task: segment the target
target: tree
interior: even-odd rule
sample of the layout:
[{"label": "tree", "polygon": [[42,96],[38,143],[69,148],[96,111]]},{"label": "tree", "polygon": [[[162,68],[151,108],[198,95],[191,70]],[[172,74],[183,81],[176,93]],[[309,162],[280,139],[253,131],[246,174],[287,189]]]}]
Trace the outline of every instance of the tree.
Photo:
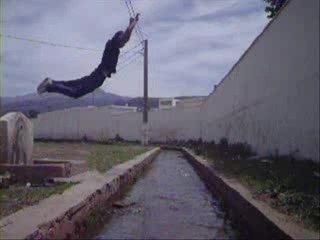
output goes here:
[{"label": "tree", "polygon": [[270,15],[267,15],[268,18],[273,18],[280,9],[284,4],[287,1],[285,0],[262,0],[267,3],[267,5],[265,9],[265,12]]}]

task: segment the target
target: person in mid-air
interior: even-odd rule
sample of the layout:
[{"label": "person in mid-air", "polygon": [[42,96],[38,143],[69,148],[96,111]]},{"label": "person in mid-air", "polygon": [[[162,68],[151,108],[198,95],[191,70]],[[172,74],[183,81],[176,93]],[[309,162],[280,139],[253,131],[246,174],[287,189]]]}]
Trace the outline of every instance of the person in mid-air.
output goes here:
[{"label": "person in mid-air", "polygon": [[56,81],[50,78],[47,78],[42,81],[37,88],[38,94],[42,94],[46,92],[53,93],[59,93],[74,98],[79,98],[93,91],[101,86],[107,77],[110,78],[112,73],[116,73],[116,67],[118,60],[120,52],[120,48],[124,47],[129,40],[133,30],[139,19],[139,13],[134,17],[136,18],[131,18],[128,26],[125,31],[120,31],[116,32],[112,39],[107,41],[101,62],[98,66],[90,75],[83,77],[79,79],[68,81]]}]

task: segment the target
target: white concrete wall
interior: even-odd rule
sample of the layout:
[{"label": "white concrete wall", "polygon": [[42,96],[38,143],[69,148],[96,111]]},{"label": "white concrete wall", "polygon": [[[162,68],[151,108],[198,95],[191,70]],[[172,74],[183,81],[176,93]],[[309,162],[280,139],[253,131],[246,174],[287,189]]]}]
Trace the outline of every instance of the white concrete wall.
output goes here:
[{"label": "white concrete wall", "polygon": [[278,149],[279,153],[286,154],[298,150],[302,156],[319,160],[319,0],[310,0],[306,1],[292,0],[276,19],[270,24],[264,32],[255,42],[242,58],[208,98],[202,108],[203,139],[208,140],[218,140],[222,137],[226,137],[231,141],[249,142],[259,153],[271,153]]},{"label": "white concrete wall", "polygon": [[181,140],[196,139],[200,138],[201,132],[200,123],[200,119],[199,117],[201,113],[199,107],[193,107],[179,108],[175,108],[167,109],[149,113],[149,121],[151,133],[150,140],[153,141],[160,141]]},{"label": "white concrete wall", "polygon": [[[35,132],[35,137],[39,139],[51,139],[56,140],[60,139],[73,140],[77,140],[81,139],[85,136],[91,140],[105,141],[116,136],[116,134],[127,140],[135,141],[136,140],[141,140],[142,132],[142,113],[137,112],[119,113],[114,113],[107,108],[75,108],[41,114],[34,120]],[[199,122],[200,108],[190,108],[172,109],[150,112],[149,118],[151,134],[150,141],[164,141],[178,139],[198,139],[200,136],[200,126]]]},{"label": "white concrete wall", "polygon": [[76,140],[81,139],[86,136],[88,139],[92,140],[105,141],[116,136],[116,133],[129,140],[135,140],[135,138],[139,139],[137,127],[141,123],[140,116],[141,114],[133,112],[127,113],[115,113],[111,110],[107,108],[102,107],[100,108],[75,108],[51,112],[39,115],[37,119],[34,119],[35,134],[35,138],[59,140],[57,139]]},{"label": "white concrete wall", "polygon": [[[155,141],[165,141],[175,139],[196,139],[200,137],[208,141],[213,140],[218,141],[223,137],[227,137],[230,142],[247,142],[257,151],[261,154],[274,153],[277,149],[280,154],[287,154],[299,150],[300,156],[319,160],[319,0],[291,0],[285,9],[276,17],[242,57],[218,86],[214,92],[210,94],[201,107],[176,107],[172,109],[150,112],[149,117],[151,133],[150,140]],[[42,114],[35,121],[35,134],[36,138],[59,139],[81,139],[85,134],[89,139],[98,140],[104,140],[115,137],[117,133],[126,140],[141,140],[142,113],[128,113],[116,114],[104,107],[98,108],[73,109]]]}]

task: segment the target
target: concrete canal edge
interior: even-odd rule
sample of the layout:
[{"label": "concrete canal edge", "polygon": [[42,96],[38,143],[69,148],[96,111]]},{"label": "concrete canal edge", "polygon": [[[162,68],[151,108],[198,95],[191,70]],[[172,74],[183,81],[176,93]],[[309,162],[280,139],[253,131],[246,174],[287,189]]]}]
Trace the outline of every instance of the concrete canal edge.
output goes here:
[{"label": "concrete canal edge", "polygon": [[319,234],[308,230],[299,226],[288,219],[288,216],[280,213],[273,209],[265,203],[255,200],[249,190],[242,185],[237,180],[227,178],[218,174],[211,165],[207,161],[196,155],[186,148],[182,148],[180,149],[185,157],[194,168],[207,187],[216,197],[220,198],[224,207],[230,216],[232,220],[241,226],[241,228],[246,230],[249,237],[255,239],[319,239]]},{"label": "concrete canal edge", "polygon": [[0,239],[71,239],[78,238],[86,234],[86,218],[95,210],[105,207],[116,199],[117,195],[128,186],[130,186],[144,169],[157,157],[161,150],[159,147],[140,155],[129,161],[114,167],[104,174],[100,174],[96,172],[88,172],[74,177],[74,181],[80,181],[80,183],[69,189],[60,195],[55,195],[41,201],[36,205],[28,207],[17,212],[0,220]]},{"label": "concrete canal edge", "polygon": [[132,184],[143,171],[157,156],[161,150],[174,150],[182,152],[185,157],[194,168],[207,187],[216,197],[221,199],[222,204],[233,221],[247,231],[249,237],[256,239],[319,239],[319,234],[307,230],[289,221],[287,217],[273,209],[265,203],[256,200],[252,198],[252,194],[244,187],[235,180],[226,178],[216,173],[210,164],[205,160],[200,157],[195,155],[186,148],[182,148],[162,146],[140,155],[131,160],[116,166],[103,175],[95,172],[88,172],[71,177],[70,181],[81,182],[60,195],[55,195],[43,200],[36,205],[28,207],[0,220],[0,239],[71,239],[83,237],[87,233],[86,224],[86,219],[95,211],[110,206],[125,189]]}]

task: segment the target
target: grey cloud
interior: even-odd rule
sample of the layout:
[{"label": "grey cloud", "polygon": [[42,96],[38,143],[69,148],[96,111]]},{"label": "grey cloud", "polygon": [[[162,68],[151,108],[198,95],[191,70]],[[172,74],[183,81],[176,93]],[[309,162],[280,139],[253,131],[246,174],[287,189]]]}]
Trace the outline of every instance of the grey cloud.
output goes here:
[{"label": "grey cloud", "polygon": [[[149,38],[150,68],[149,66],[150,92],[151,96],[198,95],[208,94],[212,89],[214,84],[218,83],[262,29],[267,22],[260,1],[252,0],[244,2],[243,0],[174,0],[142,0],[133,2],[136,12],[141,12],[141,20],[140,25],[143,31],[147,33]],[[5,0],[2,33],[11,34],[70,45],[101,49],[98,53],[53,47],[9,39],[4,39],[2,55],[4,59],[3,68],[6,75],[2,80],[3,94],[8,95],[26,94],[35,91],[36,86],[43,78],[48,76],[62,80],[77,78],[90,73],[100,61],[105,42],[116,31],[125,27],[128,21],[128,13],[123,1],[49,0],[28,1],[20,0]],[[142,58],[115,75],[102,86],[104,90],[124,95],[133,96],[142,95]],[[124,51],[137,44],[135,34]]]},{"label": "grey cloud", "polygon": [[[239,4],[238,3],[239,7],[235,6],[231,8],[224,9],[218,12],[211,13],[189,19],[189,21],[207,21],[222,22],[227,20],[231,18],[238,18],[244,17],[257,12],[258,11],[263,11],[264,9],[261,5],[253,4],[244,4],[243,2]],[[243,7],[243,5],[245,6],[247,7]]]}]

